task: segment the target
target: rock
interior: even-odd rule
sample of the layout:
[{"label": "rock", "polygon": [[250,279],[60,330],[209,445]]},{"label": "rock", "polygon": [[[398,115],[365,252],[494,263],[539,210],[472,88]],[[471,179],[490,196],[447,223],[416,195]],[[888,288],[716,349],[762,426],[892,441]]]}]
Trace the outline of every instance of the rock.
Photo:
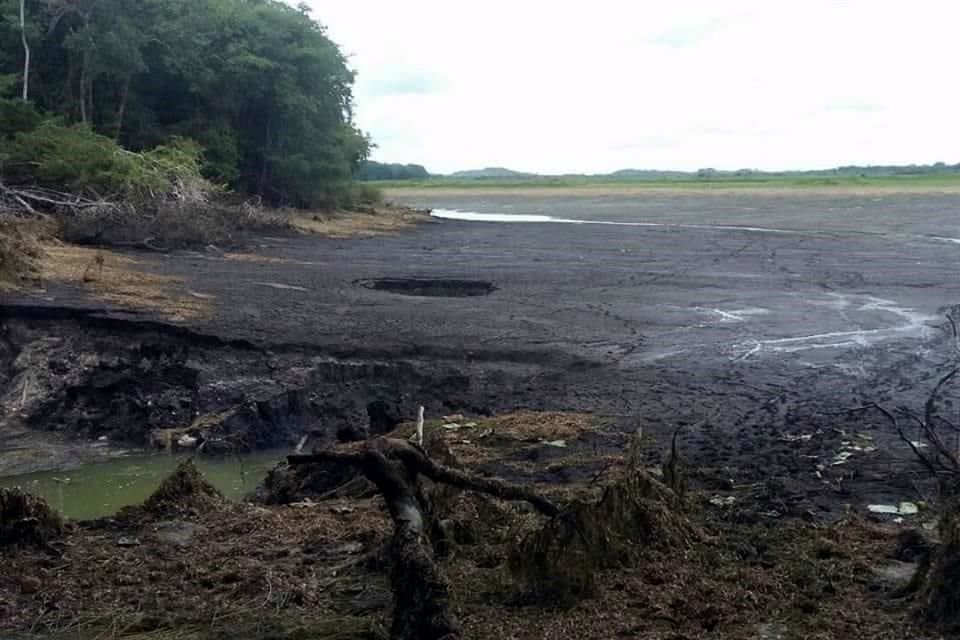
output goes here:
[{"label": "rock", "polygon": [[354,512],[354,508],[349,506],[331,506],[329,509],[331,513],[338,515],[344,515],[349,514]]},{"label": "rock", "polygon": [[184,434],[177,439],[177,445],[182,448],[187,448],[191,449],[197,446],[198,440],[197,438],[188,434]]},{"label": "rock", "polygon": [[721,496],[717,495],[710,498],[708,502],[713,506],[722,507],[728,507],[733,505],[737,502],[737,498],[734,496]]},{"label": "rock", "polygon": [[160,521],[154,526],[154,530],[157,540],[165,544],[181,547],[189,546],[197,533],[202,533],[206,531],[205,527],[194,523],[180,520]]},{"label": "rock", "polygon": [[896,592],[904,590],[911,582],[918,569],[918,565],[915,563],[893,560],[871,568],[874,576],[873,586],[879,590],[886,592]]},{"label": "rock", "polygon": [[786,640],[788,630],[785,625],[779,624],[764,623],[755,626],[755,633],[752,637],[753,640]]},{"label": "rock", "polygon": [[906,515],[916,515],[919,511],[919,507],[916,503],[908,502],[902,502],[897,505],[876,504],[868,505],[867,509],[870,513],[905,516]]},{"label": "rock", "polygon": [[32,594],[40,590],[42,584],[39,578],[32,576],[23,576],[20,580],[20,584],[21,592],[25,594]]},{"label": "rock", "polygon": [[124,547],[128,547],[139,546],[141,543],[138,538],[134,537],[121,536],[117,541],[117,546]]}]

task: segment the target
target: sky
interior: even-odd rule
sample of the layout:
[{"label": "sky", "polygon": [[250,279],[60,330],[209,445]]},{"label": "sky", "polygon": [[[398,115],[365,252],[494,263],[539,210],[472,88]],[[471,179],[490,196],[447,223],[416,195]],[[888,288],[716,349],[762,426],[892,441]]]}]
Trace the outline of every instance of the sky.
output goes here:
[{"label": "sky", "polygon": [[423,164],[432,174],[497,165],[537,173],[603,173],[625,168],[695,170],[699,168],[786,170],[857,164],[960,162],[960,3],[955,0],[590,0],[446,0],[310,0],[313,16],[328,28],[328,36],[342,47],[356,73],[356,122],[376,143],[373,160]]}]

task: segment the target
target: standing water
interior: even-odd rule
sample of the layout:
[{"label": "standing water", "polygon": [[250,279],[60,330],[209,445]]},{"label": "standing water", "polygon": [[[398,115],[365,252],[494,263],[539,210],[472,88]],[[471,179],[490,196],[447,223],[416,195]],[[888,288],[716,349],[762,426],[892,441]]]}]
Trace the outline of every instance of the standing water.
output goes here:
[{"label": "standing water", "polygon": [[[135,455],[84,466],[70,471],[54,472],[41,472],[0,478],[0,487],[19,487],[28,492],[44,497],[52,507],[70,519],[88,519],[112,515],[123,507],[143,503],[186,456],[162,455]],[[290,451],[273,450],[226,458],[198,457],[195,463],[204,476],[229,499],[238,500],[255,489],[262,481],[271,467]]]}]

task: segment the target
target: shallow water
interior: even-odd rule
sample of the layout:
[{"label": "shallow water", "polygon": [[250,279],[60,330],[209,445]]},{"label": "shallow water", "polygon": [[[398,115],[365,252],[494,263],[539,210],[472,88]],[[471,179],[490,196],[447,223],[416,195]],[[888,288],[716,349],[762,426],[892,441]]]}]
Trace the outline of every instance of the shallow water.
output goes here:
[{"label": "shallow water", "polygon": [[[19,486],[25,490],[43,497],[66,517],[74,519],[88,519],[112,515],[125,506],[142,503],[176,467],[185,456],[160,454],[127,456],[101,463],[91,464],[71,471],[43,472],[0,478],[0,487]],[[290,452],[286,450],[257,452],[239,457],[223,458],[198,457],[196,464],[208,480],[230,499],[238,500],[253,490],[262,481],[270,467]]]}]

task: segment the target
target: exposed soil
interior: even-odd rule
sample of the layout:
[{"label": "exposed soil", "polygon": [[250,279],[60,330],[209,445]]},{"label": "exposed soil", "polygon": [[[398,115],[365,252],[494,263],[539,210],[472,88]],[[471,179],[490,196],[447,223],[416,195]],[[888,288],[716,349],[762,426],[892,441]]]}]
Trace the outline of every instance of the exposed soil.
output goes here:
[{"label": "exposed soil", "polygon": [[[523,382],[538,371],[530,365],[507,363],[480,365],[439,360],[352,358],[347,354],[332,356],[311,348],[272,351],[241,340],[228,341],[164,324],[116,318],[77,310],[49,308],[5,307],[0,355],[0,431],[7,445],[0,469],[5,474],[60,468],[85,459],[84,450],[93,460],[104,453],[103,442],[124,447],[171,448],[186,435],[203,444],[206,454],[242,452],[246,450],[293,446],[306,434],[312,447],[339,440],[354,440],[390,430],[402,421],[412,419],[421,405],[434,415],[457,411],[487,414],[521,404],[528,388]],[[45,433],[72,439],[76,444],[69,450],[44,445],[36,439]],[[28,447],[19,441],[26,434],[31,440]]]},{"label": "exposed soil", "polygon": [[[638,428],[648,440],[647,463],[656,468],[676,429],[699,525],[713,537],[690,553],[667,555],[651,550],[640,566],[603,575],[597,597],[558,613],[518,597],[484,554],[455,556],[449,569],[460,592],[459,613],[476,637],[564,637],[590,619],[594,637],[911,637],[907,602],[887,600],[875,577],[876,560],[893,554],[897,532],[926,516],[906,515],[902,524],[868,521],[867,505],[934,501],[932,485],[880,414],[846,410],[872,403],[921,409],[934,383],[956,359],[944,315],[960,302],[957,195],[860,197],[687,194],[643,200],[619,199],[516,198],[513,210],[573,217],[581,209],[598,222],[664,221],[670,225],[441,223],[412,227],[401,234],[362,238],[264,237],[242,253],[137,254],[138,268],[174,280],[209,311],[173,322],[163,311],[96,299],[79,283],[49,282],[44,291],[8,296],[0,310],[0,474],[84,461],[84,444],[102,436],[119,445],[176,446],[184,435],[205,443],[210,453],[294,444],[308,434],[308,448],[390,431],[425,405],[428,417],[463,413],[450,431],[454,454],[480,472],[566,491],[581,485],[589,493]],[[270,610],[261,632],[357,613],[335,607],[326,586],[294,598],[294,620],[273,599],[278,583],[302,585],[308,535],[340,545],[345,521],[382,539],[388,525],[374,498],[347,500],[357,520],[319,508],[225,506],[216,516],[192,515],[211,538],[175,557],[144,544],[122,552],[134,559],[120,568],[135,584],[102,600],[122,609],[141,598],[144,565],[154,572],[184,623],[201,625],[192,602],[216,602],[217,611]],[[464,424],[516,409],[587,413],[604,427],[514,438],[504,425],[481,438]],[[149,531],[151,520],[78,525],[66,554],[73,572],[118,556],[114,535]],[[218,580],[199,593],[164,567],[196,565],[215,573],[250,544],[267,555],[241,572],[242,590]],[[464,200],[417,202],[422,205],[503,210],[499,195],[486,203]],[[32,624],[41,611],[31,599],[18,595],[16,625]],[[32,551],[18,560],[28,574],[61,566]],[[70,600],[66,573],[40,605]],[[373,585],[386,574],[364,566],[358,581]],[[374,610],[381,621],[390,595],[380,589]],[[484,295],[460,295],[464,282],[479,282]],[[79,616],[80,600],[53,627]],[[117,589],[119,575],[109,574],[102,588]],[[956,407],[958,390],[950,388],[945,406]],[[290,549],[276,569],[265,561]]]},{"label": "exposed soil", "polygon": [[359,285],[375,290],[396,293],[403,295],[427,297],[465,297],[489,295],[497,288],[491,283],[486,281],[434,278],[379,278],[375,279],[358,281]]}]

